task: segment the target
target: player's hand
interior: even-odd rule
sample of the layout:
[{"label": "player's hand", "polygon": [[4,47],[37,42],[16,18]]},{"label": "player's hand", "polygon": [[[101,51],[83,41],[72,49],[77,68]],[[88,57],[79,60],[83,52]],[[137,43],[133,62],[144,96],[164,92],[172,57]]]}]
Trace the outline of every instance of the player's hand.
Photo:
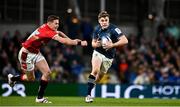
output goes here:
[{"label": "player's hand", "polygon": [[113,45],[112,41],[108,41],[106,44],[102,45],[103,49],[106,49],[107,50],[113,47]]},{"label": "player's hand", "polygon": [[97,47],[101,47],[101,40],[100,42],[99,40],[95,42],[96,46]]},{"label": "player's hand", "polygon": [[88,46],[87,41],[81,41],[81,46],[87,46],[87,44]]}]

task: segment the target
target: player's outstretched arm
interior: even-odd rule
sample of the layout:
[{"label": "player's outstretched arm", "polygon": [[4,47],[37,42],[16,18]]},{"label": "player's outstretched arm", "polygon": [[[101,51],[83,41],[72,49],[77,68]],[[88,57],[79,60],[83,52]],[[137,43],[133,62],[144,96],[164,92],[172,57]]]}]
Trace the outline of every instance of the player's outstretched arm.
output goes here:
[{"label": "player's outstretched arm", "polygon": [[74,39],[73,41],[73,39],[61,37],[57,34],[58,35],[56,35],[51,39],[53,39],[63,44],[68,45],[77,45],[79,41],[80,41],[82,40]]},{"label": "player's outstretched arm", "polygon": [[87,46],[87,41],[82,41],[79,39],[71,39],[68,37],[60,37],[58,34],[54,36],[53,39],[63,44],[68,45],[76,45]]}]

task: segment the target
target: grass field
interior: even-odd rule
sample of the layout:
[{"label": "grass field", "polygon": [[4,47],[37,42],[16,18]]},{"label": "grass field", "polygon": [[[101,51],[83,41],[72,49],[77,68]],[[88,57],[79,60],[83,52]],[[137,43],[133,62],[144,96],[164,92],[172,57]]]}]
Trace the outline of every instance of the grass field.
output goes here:
[{"label": "grass field", "polygon": [[143,99],[124,99],[104,98],[96,98],[93,103],[85,103],[84,101],[84,97],[49,97],[49,100],[53,102],[50,104],[43,104],[35,103],[35,98],[34,96],[30,96],[28,97],[24,97],[26,98],[20,97],[0,97],[0,106],[124,106],[141,106],[139,107],[148,106],[165,106],[167,107],[178,106],[180,107],[180,100],[178,99]]}]

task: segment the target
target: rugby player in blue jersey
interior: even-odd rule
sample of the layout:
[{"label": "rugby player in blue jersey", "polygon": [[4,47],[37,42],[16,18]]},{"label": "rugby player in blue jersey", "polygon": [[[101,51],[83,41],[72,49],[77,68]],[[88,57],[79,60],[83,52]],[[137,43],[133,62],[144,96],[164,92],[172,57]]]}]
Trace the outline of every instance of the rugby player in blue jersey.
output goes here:
[{"label": "rugby player in blue jersey", "polygon": [[109,14],[105,11],[101,11],[98,16],[98,20],[99,24],[95,27],[95,29],[93,33],[92,42],[92,46],[94,49],[91,62],[92,64],[92,70],[88,78],[88,84],[87,82],[88,87],[87,91],[87,95],[85,99],[85,102],[90,103],[88,102],[93,102],[93,99],[91,95],[91,92],[94,87],[98,81],[100,81],[102,77],[106,74],[108,70],[111,66],[116,52],[116,48],[119,47],[123,46],[128,43],[128,41],[126,37],[117,26],[114,25],[109,22]]}]

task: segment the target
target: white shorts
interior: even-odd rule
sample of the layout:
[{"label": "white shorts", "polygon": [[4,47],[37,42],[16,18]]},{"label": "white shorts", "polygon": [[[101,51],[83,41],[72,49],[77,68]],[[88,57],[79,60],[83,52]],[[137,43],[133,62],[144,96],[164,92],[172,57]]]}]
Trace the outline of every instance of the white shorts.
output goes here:
[{"label": "white shorts", "polygon": [[45,60],[44,56],[39,52],[38,54],[32,53],[31,53],[26,49],[22,47],[20,51],[19,50],[18,58],[21,65],[21,68],[27,71],[30,71],[34,70],[35,64],[36,63],[44,59]]},{"label": "white shorts", "polygon": [[106,57],[102,54],[94,50],[92,58],[93,57],[94,58],[98,57],[102,62],[100,70],[100,72],[107,73],[108,69],[111,67],[113,60],[114,59],[110,59]]}]

